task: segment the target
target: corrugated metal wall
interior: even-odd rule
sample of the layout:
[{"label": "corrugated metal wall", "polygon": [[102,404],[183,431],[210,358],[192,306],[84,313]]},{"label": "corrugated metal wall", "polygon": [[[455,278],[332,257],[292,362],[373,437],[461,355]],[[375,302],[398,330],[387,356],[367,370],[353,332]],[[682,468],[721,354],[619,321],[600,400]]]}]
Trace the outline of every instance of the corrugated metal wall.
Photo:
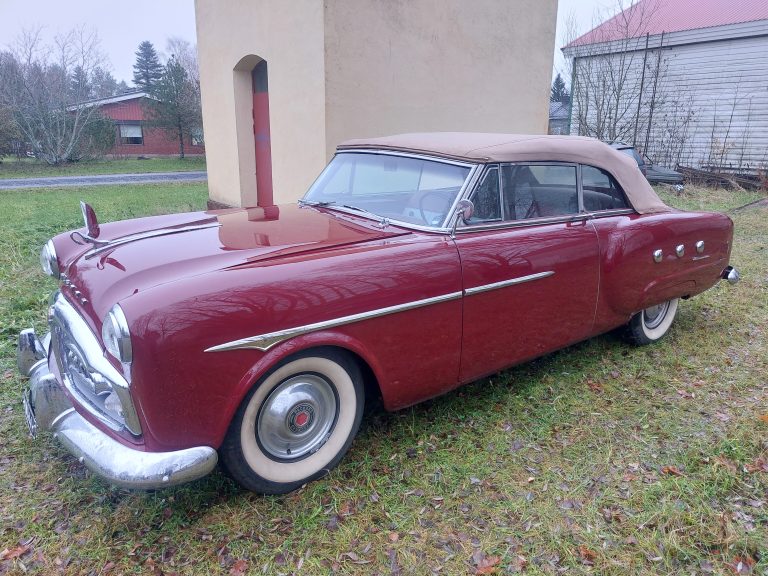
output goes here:
[{"label": "corrugated metal wall", "polygon": [[[580,106],[585,106],[585,98],[579,98],[579,73],[584,87],[586,75],[606,75],[606,67],[599,64],[602,58],[609,58],[615,71],[618,61],[623,58],[626,75],[624,90],[614,108],[622,111],[621,126],[618,131],[622,139],[631,143],[634,138],[642,149],[648,135],[647,154],[655,161],[673,168],[675,164],[748,172],[768,168],[768,20],[750,25],[763,30],[763,35],[731,39],[710,39],[712,30],[686,31],[684,37],[685,44],[670,45],[665,41],[659,59],[659,36],[652,37],[646,59],[642,50],[607,56],[582,56],[576,59],[576,77],[571,133],[591,134],[585,125],[580,125]],[[582,119],[593,126],[600,113],[593,102]],[[643,84],[639,115],[637,105],[644,60],[646,72]],[[672,42],[680,41],[679,33],[672,36]],[[652,93],[658,70],[655,99]],[[636,115],[638,119],[636,132],[634,127]]]}]

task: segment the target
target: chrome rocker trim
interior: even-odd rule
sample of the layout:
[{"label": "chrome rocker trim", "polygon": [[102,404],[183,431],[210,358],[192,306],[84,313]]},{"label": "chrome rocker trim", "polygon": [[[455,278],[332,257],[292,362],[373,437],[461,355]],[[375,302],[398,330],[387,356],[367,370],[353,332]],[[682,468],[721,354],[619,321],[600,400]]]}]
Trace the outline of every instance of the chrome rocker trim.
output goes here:
[{"label": "chrome rocker trim", "polygon": [[[48,335],[41,342],[36,336],[34,330],[30,329],[20,333],[17,355],[20,372],[30,378],[29,386],[24,394],[24,408],[31,435],[35,436],[39,429],[49,430],[69,452],[96,474],[113,484],[126,488],[141,489],[153,489],[181,484],[204,476],[211,472],[216,465],[218,457],[215,449],[204,446],[169,452],[145,452],[127,447],[106,435],[76,412],[70,400],[49,369],[47,360],[49,341]],[[30,365],[29,358],[36,358],[35,362]]]},{"label": "chrome rocker trim", "polygon": [[479,286],[456,292],[356,314],[334,319],[232,341],[211,347],[204,350],[206,352],[217,352],[241,349],[255,349],[265,352],[279,343],[301,335],[320,330],[332,328],[374,318],[453,300],[483,292],[502,288],[548,277],[554,274],[554,271],[547,271],[490,284]]}]

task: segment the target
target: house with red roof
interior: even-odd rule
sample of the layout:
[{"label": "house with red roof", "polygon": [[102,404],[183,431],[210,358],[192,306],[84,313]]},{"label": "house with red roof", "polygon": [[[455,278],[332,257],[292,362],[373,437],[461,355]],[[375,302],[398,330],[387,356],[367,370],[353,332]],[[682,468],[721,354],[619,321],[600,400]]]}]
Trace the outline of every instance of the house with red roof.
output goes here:
[{"label": "house with red roof", "polygon": [[[149,126],[146,108],[146,100],[151,98],[150,94],[139,90],[77,104],[77,106],[98,107],[101,114],[115,122],[115,146],[107,153],[111,155],[133,157],[142,156],[171,156],[179,153],[179,142],[175,135],[170,135],[162,130]],[[205,155],[205,150],[201,131],[199,136],[186,136],[184,144],[185,155]]]},{"label": "house with red roof", "polygon": [[727,172],[751,173],[768,168],[768,0],[641,0],[568,44],[562,51],[572,64],[572,86],[571,133],[593,136],[608,141],[621,141],[635,145],[658,163],[671,167],[682,165]]}]

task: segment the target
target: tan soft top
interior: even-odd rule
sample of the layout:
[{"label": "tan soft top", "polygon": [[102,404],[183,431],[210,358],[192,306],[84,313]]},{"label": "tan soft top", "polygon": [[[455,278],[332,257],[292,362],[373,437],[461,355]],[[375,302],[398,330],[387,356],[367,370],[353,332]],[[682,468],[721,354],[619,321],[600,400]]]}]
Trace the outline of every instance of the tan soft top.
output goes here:
[{"label": "tan soft top", "polygon": [[360,149],[382,149],[417,153],[482,163],[497,162],[554,161],[588,164],[606,170],[614,176],[626,194],[634,209],[640,214],[663,212],[672,210],[657,195],[639,169],[634,159],[593,138],[575,136],[437,132],[403,134],[377,138],[348,140],[338,146],[338,151]]}]

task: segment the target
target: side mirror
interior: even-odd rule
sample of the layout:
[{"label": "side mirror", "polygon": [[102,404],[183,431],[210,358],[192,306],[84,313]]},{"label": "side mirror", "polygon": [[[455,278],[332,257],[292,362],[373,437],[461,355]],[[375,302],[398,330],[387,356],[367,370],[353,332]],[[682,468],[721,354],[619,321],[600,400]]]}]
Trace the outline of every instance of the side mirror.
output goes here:
[{"label": "side mirror", "polygon": [[465,224],[471,219],[474,213],[474,205],[472,201],[465,199],[461,199],[457,205],[456,212]]},{"label": "side mirror", "polygon": [[457,204],[455,212],[456,216],[451,233],[451,238],[455,237],[455,232],[460,219],[466,224],[471,218],[474,212],[474,204],[470,200],[462,199]]}]

